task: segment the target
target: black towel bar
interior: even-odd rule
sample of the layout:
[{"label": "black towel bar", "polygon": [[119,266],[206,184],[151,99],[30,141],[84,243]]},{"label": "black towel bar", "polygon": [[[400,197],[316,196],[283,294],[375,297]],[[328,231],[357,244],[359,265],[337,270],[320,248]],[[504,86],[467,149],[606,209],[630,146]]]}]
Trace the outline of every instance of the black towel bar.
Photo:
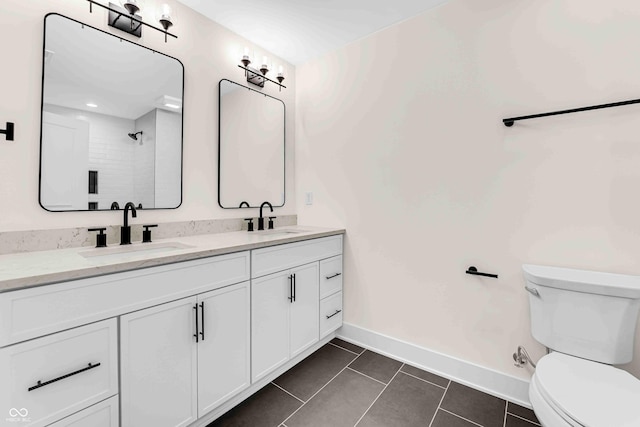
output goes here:
[{"label": "black towel bar", "polygon": [[494,274],[479,272],[475,266],[471,266],[466,270],[466,274],[482,276],[494,278],[498,278],[498,274]]},{"label": "black towel bar", "polygon": [[515,121],[532,119],[537,118],[566,114],[587,111],[599,109],[610,108],[634,104],[640,103],[640,99],[634,99],[636,100],[631,100],[606,104],[602,104],[598,105],[579,108],[563,110],[545,113],[503,119],[503,124],[508,127],[512,127]]}]

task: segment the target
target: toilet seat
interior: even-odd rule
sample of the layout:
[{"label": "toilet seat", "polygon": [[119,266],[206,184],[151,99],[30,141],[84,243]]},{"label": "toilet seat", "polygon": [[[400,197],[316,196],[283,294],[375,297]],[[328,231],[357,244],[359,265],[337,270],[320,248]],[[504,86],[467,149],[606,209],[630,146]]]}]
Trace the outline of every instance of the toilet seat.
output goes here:
[{"label": "toilet seat", "polygon": [[[564,421],[566,426],[579,427],[640,427],[640,381],[627,372],[611,366],[555,352],[540,358],[530,389],[530,394],[540,394],[531,401],[537,400],[540,408],[540,398]],[[550,427],[556,427],[550,423]]]}]

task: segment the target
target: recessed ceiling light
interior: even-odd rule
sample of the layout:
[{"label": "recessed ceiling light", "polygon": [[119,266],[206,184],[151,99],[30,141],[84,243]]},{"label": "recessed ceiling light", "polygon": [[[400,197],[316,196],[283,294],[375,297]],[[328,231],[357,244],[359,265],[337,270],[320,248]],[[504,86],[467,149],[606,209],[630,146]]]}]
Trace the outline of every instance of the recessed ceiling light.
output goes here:
[{"label": "recessed ceiling light", "polygon": [[98,106],[97,104],[93,103],[87,103],[86,106],[93,108],[97,108]]}]

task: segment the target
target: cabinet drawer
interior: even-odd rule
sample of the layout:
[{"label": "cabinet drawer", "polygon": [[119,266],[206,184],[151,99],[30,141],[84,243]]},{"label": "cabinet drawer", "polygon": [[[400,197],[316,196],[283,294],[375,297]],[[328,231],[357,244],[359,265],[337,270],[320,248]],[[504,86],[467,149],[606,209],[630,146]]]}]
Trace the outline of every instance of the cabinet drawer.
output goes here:
[{"label": "cabinet drawer", "polygon": [[342,326],[343,318],[342,292],[340,292],[320,301],[320,339]]},{"label": "cabinet drawer", "polygon": [[342,255],[328,259],[326,259],[320,262],[320,298],[322,299],[342,290],[343,281],[342,280]]},{"label": "cabinet drawer", "polygon": [[31,420],[30,427],[43,426],[58,420],[118,393],[117,338],[117,325],[116,318],[100,322],[12,346],[6,347],[0,350],[0,378],[4,378],[0,385],[0,402],[6,402],[6,407],[28,411],[28,416]]},{"label": "cabinet drawer", "polygon": [[87,324],[166,302],[186,297],[244,281],[249,280],[249,252],[245,251],[226,255],[119,273],[43,286],[11,292],[0,293],[0,347]]},{"label": "cabinet drawer", "polygon": [[114,396],[50,425],[49,427],[118,427],[119,423],[118,406],[118,397]]},{"label": "cabinet drawer", "polygon": [[342,254],[342,235],[339,235],[322,238],[314,239],[293,243],[280,245],[254,250],[252,252],[252,278],[258,277],[292,268],[301,265]]}]

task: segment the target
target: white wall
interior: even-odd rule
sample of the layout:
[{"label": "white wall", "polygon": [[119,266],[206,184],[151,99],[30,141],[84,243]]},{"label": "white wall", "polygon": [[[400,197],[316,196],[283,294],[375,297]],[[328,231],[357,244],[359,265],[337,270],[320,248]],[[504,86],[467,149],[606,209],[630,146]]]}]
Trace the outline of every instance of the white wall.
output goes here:
[{"label": "white wall", "polygon": [[155,202],[157,206],[177,206],[180,204],[181,176],[176,159],[180,158],[181,154],[180,148],[172,142],[180,139],[181,125],[180,127],[181,115],[173,112],[157,109],[156,112],[156,131],[155,176]]},{"label": "white wall", "polygon": [[[138,140],[134,141],[127,137],[132,146],[135,147],[132,160],[134,196],[131,200],[137,208],[141,203],[144,208],[153,208],[161,205],[156,205],[155,198],[155,169],[157,140],[158,136],[157,129],[157,109],[153,109],[146,114],[136,119],[134,132],[142,131],[143,133],[137,136]],[[124,204],[119,204],[122,209]],[[173,141],[179,141],[179,137]],[[171,205],[162,205],[165,206],[173,206]]]},{"label": "white wall", "polygon": [[[218,83],[221,78],[226,78],[245,85],[243,71],[237,67],[240,54],[245,45],[261,54],[265,54],[263,50],[254,46],[216,23],[172,0],[144,0],[143,18],[153,24],[156,8],[167,1],[175,12],[176,22],[172,30],[179,38],[170,38],[166,44],[161,33],[145,28],[140,40],[106,26],[106,10],[96,7],[91,15],[87,0],[1,0],[0,5],[0,39],[5,41],[2,48],[3,57],[12,59],[0,66],[0,82],[2,89],[0,100],[0,128],[6,120],[16,123],[16,137],[14,142],[6,142],[0,137],[0,231],[10,231],[118,224],[122,221],[121,214],[108,212],[49,213],[38,205],[38,182],[43,26],[45,13],[56,12],[179,59],[185,66],[183,202],[179,209],[143,212],[133,223],[157,223],[218,218],[247,217],[247,211],[223,210],[217,206],[217,151]],[[293,186],[293,154],[295,111],[295,68],[278,58],[273,59],[285,64],[287,89],[279,93],[276,85],[266,85],[265,93],[284,100],[287,105],[287,206],[276,210],[276,215],[296,213]]]},{"label": "white wall", "polygon": [[[545,351],[530,335],[527,295],[523,288],[521,263],[535,263],[639,274],[638,249],[640,242],[640,105],[518,123],[512,128],[503,127],[502,118],[637,98],[640,57],[635,54],[640,36],[640,10],[636,1],[562,0],[452,0],[442,6],[356,42],[297,68],[296,178],[299,223],[343,226],[348,230],[345,245],[345,321],[387,335],[525,379],[530,372],[515,368],[510,355],[523,343],[537,360]],[[463,273],[471,265],[500,276],[498,280],[478,278]],[[636,339],[636,360],[627,368],[640,377],[640,339]],[[314,205],[305,206],[303,193],[314,192]]]}]

